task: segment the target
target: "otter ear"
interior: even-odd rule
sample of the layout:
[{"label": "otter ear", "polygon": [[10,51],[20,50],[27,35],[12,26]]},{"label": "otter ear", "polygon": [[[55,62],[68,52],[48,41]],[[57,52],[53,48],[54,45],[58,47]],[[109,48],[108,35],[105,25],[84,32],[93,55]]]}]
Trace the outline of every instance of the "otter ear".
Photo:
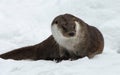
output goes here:
[{"label": "otter ear", "polygon": [[76,31],[79,31],[81,28],[81,24],[77,21],[75,21],[76,27]]}]

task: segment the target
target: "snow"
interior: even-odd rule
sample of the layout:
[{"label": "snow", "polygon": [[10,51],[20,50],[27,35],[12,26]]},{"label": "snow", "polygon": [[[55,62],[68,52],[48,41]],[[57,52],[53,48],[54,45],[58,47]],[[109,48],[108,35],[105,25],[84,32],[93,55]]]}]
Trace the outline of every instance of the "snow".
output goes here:
[{"label": "snow", "polygon": [[53,61],[38,60],[38,61],[25,60],[17,61],[9,59],[9,60],[0,59],[0,75],[119,75],[120,73],[120,53],[120,38],[120,0],[103,0],[105,1],[97,0],[0,0],[0,54],[10,51],[14,49],[30,45],[33,45],[43,41],[44,40],[50,35],[51,35],[51,31],[50,26],[53,19],[58,15],[68,13],[72,14],[82,19],[87,23],[91,25],[95,26],[101,31],[104,36],[105,41],[105,45],[104,52],[100,55],[95,56],[93,59],[88,59],[87,57],[73,61],[66,60],[59,63],[56,63]]}]

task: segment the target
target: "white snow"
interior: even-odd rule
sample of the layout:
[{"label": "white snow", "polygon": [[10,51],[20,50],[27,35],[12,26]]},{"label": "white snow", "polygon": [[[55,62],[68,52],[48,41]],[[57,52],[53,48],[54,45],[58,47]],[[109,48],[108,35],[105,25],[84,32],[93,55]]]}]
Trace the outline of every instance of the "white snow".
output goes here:
[{"label": "white snow", "polygon": [[98,0],[0,0],[0,54],[10,51],[10,50],[25,46],[37,44],[37,43],[41,42],[46,39],[50,34],[51,36],[51,30],[50,28],[52,20],[58,15],[68,13],[72,14],[82,19],[87,23],[91,25],[95,26],[103,33],[105,41],[105,46],[103,54],[95,56],[93,59],[89,59],[86,57],[78,60],[72,61],[66,60],[68,61],[63,61],[59,63],[56,63],[53,61],[37,60],[39,61],[21,60],[23,61],[8,60],[0,59],[0,75],[119,75],[120,73],[120,0],[102,0],[104,1]]}]

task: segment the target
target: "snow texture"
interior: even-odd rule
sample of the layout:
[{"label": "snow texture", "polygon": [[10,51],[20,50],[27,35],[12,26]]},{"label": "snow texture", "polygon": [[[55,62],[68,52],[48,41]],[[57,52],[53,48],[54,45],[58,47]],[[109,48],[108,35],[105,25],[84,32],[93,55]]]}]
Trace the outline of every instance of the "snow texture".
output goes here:
[{"label": "snow texture", "polygon": [[51,23],[54,18],[58,15],[68,13],[72,14],[80,18],[90,25],[95,26],[101,31],[104,36],[105,41],[105,45],[104,52],[100,55],[95,56],[93,59],[89,59],[86,57],[78,60],[72,61],[66,60],[68,61],[63,61],[59,63],[56,63],[53,61],[37,60],[39,61],[23,60],[22,61],[8,60],[0,59],[0,75],[120,75],[120,23],[120,0],[68,0],[0,0],[0,54],[10,51],[14,49],[19,48],[24,46],[33,45],[41,42],[46,39],[50,34],[51,36]]}]

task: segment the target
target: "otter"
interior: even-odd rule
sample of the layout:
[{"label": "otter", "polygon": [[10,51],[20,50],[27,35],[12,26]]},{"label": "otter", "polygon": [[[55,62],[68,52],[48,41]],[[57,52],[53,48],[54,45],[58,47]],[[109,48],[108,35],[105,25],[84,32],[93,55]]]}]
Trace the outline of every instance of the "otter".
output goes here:
[{"label": "otter", "polygon": [[93,58],[95,55],[100,54],[103,52],[104,46],[104,40],[103,36],[99,30],[96,27],[92,26],[89,25],[82,20],[77,17],[74,16],[70,14],[62,14],[64,15],[60,15],[55,18],[52,23],[51,26],[52,35],[50,35],[47,39],[40,43],[35,45],[21,48],[13,50],[4,54],[0,55],[1,58],[6,59],[22,60],[24,59],[41,60],[39,59],[46,60],[54,60],[58,61],[72,59],[70,60],[74,60],[85,57],[86,55],[89,58]]}]

